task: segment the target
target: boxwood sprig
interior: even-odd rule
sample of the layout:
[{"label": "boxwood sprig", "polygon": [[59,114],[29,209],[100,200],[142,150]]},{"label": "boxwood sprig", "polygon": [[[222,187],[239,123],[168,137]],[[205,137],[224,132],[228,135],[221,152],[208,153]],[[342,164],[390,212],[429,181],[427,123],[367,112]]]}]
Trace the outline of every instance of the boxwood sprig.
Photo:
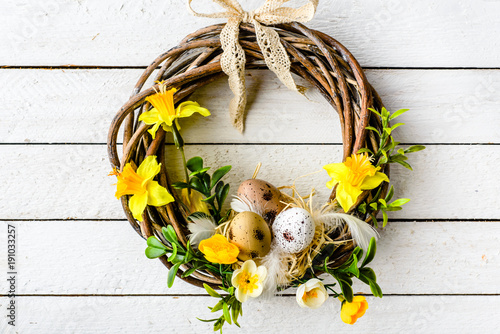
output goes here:
[{"label": "boxwood sprig", "polygon": [[191,246],[190,241],[188,241],[185,248],[178,239],[178,238],[173,227],[169,225],[168,227],[162,227],[162,234],[166,241],[168,241],[168,245],[166,245],[155,236],[150,236],[147,240],[147,247],[144,254],[150,259],[154,259],[166,255],[168,256],[167,260],[174,265],[169,270],[167,277],[167,285],[170,289],[172,287],[179,268],[181,265],[188,264],[191,268],[185,271],[182,275],[182,277],[186,277],[198,270],[205,270],[210,272],[215,275],[221,275],[223,282],[227,286],[227,278],[229,268],[222,266],[214,266],[214,264],[205,259],[204,255],[198,250],[195,251]]},{"label": "boxwood sprig", "polygon": [[322,271],[331,275],[336,279],[340,287],[343,296],[348,302],[352,302],[353,297],[352,278],[355,277],[366,284],[370,286],[370,289],[375,297],[383,297],[382,291],[376,280],[376,275],[374,271],[366,266],[374,259],[376,252],[376,241],[374,237],[371,240],[364,259],[361,264],[359,262],[363,255],[363,251],[360,247],[356,247],[347,261],[337,268],[329,268],[329,255],[325,258],[322,266],[317,266],[313,267],[315,270]]},{"label": "boxwood sprig", "polygon": [[229,213],[229,211],[223,215],[222,212],[223,205],[228,195],[230,189],[230,185],[225,183],[221,180],[231,169],[230,165],[219,168],[211,175],[207,172],[212,168],[203,166],[203,159],[200,157],[193,157],[187,161],[187,167],[191,173],[190,172],[188,182],[177,182],[171,185],[177,189],[188,189],[200,192],[205,198],[202,200],[208,204],[210,212],[216,222],[221,223],[226,220]]}]

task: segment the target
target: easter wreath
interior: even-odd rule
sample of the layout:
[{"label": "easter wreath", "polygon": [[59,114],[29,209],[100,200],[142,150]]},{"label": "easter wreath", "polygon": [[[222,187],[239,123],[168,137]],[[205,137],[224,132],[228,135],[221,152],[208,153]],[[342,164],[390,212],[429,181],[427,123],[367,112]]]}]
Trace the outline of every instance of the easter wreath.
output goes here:
[{"label": "easter wreath", "polygon": [[[373,270],[366,266],[373,260],[376,251],[377,227],[388,223],[387,212],[399,210],[409,199],[392,200],[394,189],[389,186],[389,163],[398,163],[410,169],[406,154],[422,150],[423,146],[399,148],[391,133],[402,123],[388,124],[407,110],[391,113],[385,109],[379,96],[367,80],[358,62],[344,46],[328,35],[308,28],[299,22],[311,20],[318,1],[311,1],[297,9],[281,6],[288,0],[267,0],[259,10],[248,13],[234,0],[213,0],[225,7],[226,13],[198,14],[188,6],[197,16],[228,17],[228,23],[209,26],[189,35],[178,45],[158,57],[142,74],[130,99],[113,118],[108,137],[108,153],[117,181],[116,197],[120,199],[127,218],[134,229],[147,240],[146,257],[159,259],[169,270],[166,284],[171,287],[176,277],[204,289],[219,301],[209,309],[213,312],[222,311],[222,315],[212,320],[216,332],[226,323],[238,325],[238,316],[242,314],[242,304],[249,298],[272,295],[288,287],[297,287],[297,302],[302,307],[318,308],[331,295],[341,301],[341,320],[352,325],[369,307],[364,296],[353,296],[352,279],[356,278],[368,285],[374,296],[383,297]],[[187,99],[194,91],[227,74],[235,96],[230,105],[233,124],[242,131],[246,97],[244,79],[244,69],[271,69],[288,88],[301,92],[304,88],[295,86],[291,73],[303,78],[318,89],[339,115],[343,140],[343,162],[323,166],[332,180],[325,185],[333,190],[330,196],[320,208],[312,204],[313,193],[302,198],[293,186],[277,188],[264,180],[256,179],[257,170],[252,178],[241,183],[228,210],[224,205],[231,187],[221,179],[232,170],[229,164],[211,173],[201,157],[186,159],[179,121],[196,113],[209,117],[210,111]],[[171,182],[165,163],[168,159],[165,148],[168,136],[172,139],[182,158],[186,178]],[[119,158],[117,141],[119,129],[123,129],[123,152]],[[157,83],[151,87],[142,89],[152,75]],[[324,284],[323,277],[334,277],[335,283]],[[382,221],[376,219],[380,210]]]}]

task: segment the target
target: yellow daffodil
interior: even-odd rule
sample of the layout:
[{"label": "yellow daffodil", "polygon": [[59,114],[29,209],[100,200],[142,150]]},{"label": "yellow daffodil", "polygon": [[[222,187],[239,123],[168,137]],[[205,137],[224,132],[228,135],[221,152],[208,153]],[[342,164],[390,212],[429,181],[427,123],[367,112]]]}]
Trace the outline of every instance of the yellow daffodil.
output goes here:
[{"label": "yellow daffodil", "polygon": [[328,294],[323,283],[318,279],[314,278],[309,280],[304,284],[301,284],[298,288],[296,294],[296,299],[299,306],[303,308],[307,307],[313,309],[319,308],[326,300],[328,298]]},{"label": "yellow daffodil", "polygon": [[115,194],[116,198],[126,195],[133,195],[129,201],[129,207],[133,215],[137,220],[142,221],[142,214],[147,205],[158,206],[162,206],[174,201],[172,195],[168,193],[167,189],[159,185],[160,184],[152,179],[160,172],[161,164],[157,163],[156,156],[147,156],[135,172],[130,163],[126,164],[121,173],[116,170],[109,175],[116,175],[118,180],[117,185],[117,190]]},{"label": "yellow daffodil", "polygon": [[248,260],[243,263],[241,268],[234,271],[231,280],[232,284],[235,288],[235,295],[236,299],[242,303],[246,301],[250,297],[255,298],[261,295],[263,288],[263,282],[267,274],[267,270],[265,266],[261,266],[257,267],[256,263],[252,260]]},{"label": "yellow daffodil", "polygon": [[365,154],[354,154],[350,157],[348,157],[344,163],[335,163],[326,165],[323,167],[328,173],[332,180],[325,185],[330,189],[337,185],[336,194],[336,198],[346,214],[355,203],[357,199],[363,190],[368,190],[373,189],[380,185],[383,181],[390,182],[386,174],[377,171],[381,168],[371,165],[370,158]]},{"label": "yellow daffodil", "polygon": [[165,85],[162,81],[159,85],[159,92],[146,98],[146,101],[150,102],[153,107],[152,109],[140,115],[138,120],[143,122],[148,125],[155,124],[149,131],[154,140],[157,131],[160,126],[161,125],[165,131],[170,131],[170,128],[174,122],[179,118],[191,117],[190,116],[197,112],[206,117],[210,115],[208,109],[199,106],[198,102],[188,101],[182,102],[175,109],[174,104],[174,94],[177,90],[174,88],[167,90]]},{"label": "yellow daffodil", "polygon": [[227,240],[227,238],[220,234],[216,234],[208,239],[203,240],[199,243],[198,248],[205,256],[207,260],[214,263],[225,264],[231,264],[236,262],[239,251],[238,247]]},{"label": "yellow daffodil", "polygon": [[350,303],[346,301],[343,302],[341,310],[341,320],[347,324],[354,324],[359,318],[363,316],[368,308],[368,304],[364,296],[355,296],[352,302]]},{"label": "yellow daffodil", "polygon": [[207,202],[202,201],[203,197],[201,193],[195,190],[191,189],[190,192],[187,188],[183,188],[181,192],[182,198],[184,203],[190,211],[191,214],[197,212],[202,212],[208,215],[210,215],[209,209],[207,204],[205,203]]}]

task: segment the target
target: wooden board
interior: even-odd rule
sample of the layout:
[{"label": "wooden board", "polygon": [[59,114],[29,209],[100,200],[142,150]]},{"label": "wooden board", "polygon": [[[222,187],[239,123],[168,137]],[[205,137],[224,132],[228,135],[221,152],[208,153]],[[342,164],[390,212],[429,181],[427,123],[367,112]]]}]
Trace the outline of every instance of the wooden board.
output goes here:
[{"label": "wooden board", "polygon": [[[109,125],[113,116],[129,97],[133,87],[143,69],[81,70],[5,69],[0,71],[0,85],[5,88],[0,92],[0,100],[5,101],[0,124],[0,143],[105,143]],[[373,86],[377,89],[388,109],[394,111],[403,108],[412,109],[397,120],[407,124],[396,130],[396,138],[403,143],[500,143],[500,132],[496,130],[500,120],[498,109],[500,102],[500,71],[490,70],[368,70],[367,75]],[[285,88],[271,71],[248,71],[247,84],[249,95],[248,114],[245,133],[241,135],[229,123],[228,104],[232,96],[225,78],[194,93],[191,99],[210,109],[213,115],[203,120],[201,116],[181,121],[186,142],[216,143],[341,143],[340,129],[337,115],[316,89],[310,89],[305,98]],[[302,85],[309,86],[304,81],[297,81]]]},{"label": "wooden board", "polygon": [[[54,0],[47,3],[31,2],[3,2],[0,6],[2,29],[0,44],[5,46],[0,49],[0,65],[21,66],[98,65],[115,66],[147,66],[160,54],[174,46],[189,33],[199,28],[226,21],[221,19],[205,19],[191,17],[183,3],[159,0],[145,0],[130,2],[116,0],[103,2],[89,1]],[[483,1],[469,0],[458,2],[451,0],[442,1],[426,0],[416,2],[375,0],[365,1],[338,0],[333,2],[321,1],[316,16],[309,26],[331,35],[349,48],[363,66],[392,67],[499,67],[500,44],[491,37],[500,34],[497,15],[500,10],[499,1]],[[209,2],[194,2],[194,8],[201,12],[221,12],[221,8]],[[263,3],[259,0],[245,0],[245,8],[251,10]]]},{"label": "wooden board", "polygon": [[[0,219],[123,219],[124,215],[120,204],[114,197],[116,179],[107,176],[110,170],[105,145],[0,145],[0,155],[8,162],[0,176],[0,184],[6,185],[0,195]],[[500,217],[500,205],[498,196],[494,196],[500,179],[494,167],[500,165],[500,146],[493,146],[432,145],[409,160],[415,169],[413,173],[399,166],[392,169],[391,175],[396,191],[395,198],[404,196],[413,199],[402,211],[392,213],[391,218],[420,219],[491,219]],[[187,157],[203,155],[207,166],[220,167],[232,162],[234,168],[227,180],[232,186],[231,196],[239,183],[252,176],[256,163],[264,163],[259,176],[278,186],[289,185],[300,176],[321,170],[323,165],[341,160],[341,147],[336,145],[192,145],[186,148]],[[329,191],[324,184],[329,180],[325,171],[297,180],[297,187],[302,194],[308,194],[313,186],[317,190],[318,203],[326,201]],[[168,166],[172,168],[172,178],[179,181],[182,177],[180,156],[174,146],[169,146]]]},{"label": "wooden board", "polygon": [[[199,289],[177,280],[172,290],[166,287],[167,269],[156,260],[149,260],[143,255],[145,242],[130,228],[118,201],[114,197],[114,179],[106,176],[110,169],[105,144],[110,120],[127,99],[144,67],[195,29],[224,21],[190,17],[182,0],[103,1],[74,0],[29,1],[19,0],[0,2],[0,102],[0,155],[3,161],[0,177],[0,245],[5,245],[7,225],[14,224],[18,231],[17,327],[12,328],[6,324],[7,258],[0,255],[0,268],[4,274],[0,284],[1,333],[210,333],[211,327],[195,319],[211,317],[206,307],[216,302]],[[228,327],[226,333],[498,333],[498,311],[500,304],[499,267],[500,203],[498,197],[500,145],[500,85],[499,0],[423,0],[418,2],[373,0],[322,1],[310,26],[331,35],[347,46],[366,69],[367,76],[390,110],[410,108],[400,119],[407,124],[395,135],[402,143],[425,143],[429,148],[411,159],[414,173],[396,167],[390,172],[398,195],[412,198],[403,211],[391,214],[393,220],[383,232],[373,266],[386,297],[373,299],[364,285],[355,285],[355,292],[368,293],[369,311],[354,327],[343,324],[339,317],[339,302],[331,300],[319,310],[300,310],[295,301],[294,290],[287,290],[285,296],[246,304],[241,331]],[[341,145],[337,115],[314,89],[308,90],[305,98],[290,92],[267,71],[248,71],[249,108],[245,135],[239,135],[229,124],[227,108],[231,95],[225,78],[197,91],[191,98],[210,108],[212,117],[182,120],[182,130],[187,143],[187,156],[202,155],[208,165],[221,166],[232,162],[234,168],[229,180],[234,189],[240,181],[250,176],[258,160],[264,163],[260,176],[278,185],[291,183],[296,177],[321,169],[323,164],[340,160]],[[327,195],[325,172],[296,181],[303,194],[314,186],[323,200]],[[173,176],[181,177],[179,155],[169,146],[169,167],[175,166]],[[193,6],[202,13],[221,10],[209,1],[194,1]],[[256,8],[263,0],[244,0],[246,10]]]},{"label": "wooden board", "polygon": [[[78,294],[129,295],[205,295],[205,291],[177,279],[170,290],[166,286],[167,270],[158,260],[147,259],[143,253],[147,243],[124,221],[21,221],[1,223],[15,225],[18,236],[18,261],[19,283],[17,293],[21,295],[74,295]],[[424,294],[500,294],[500,287],[496,282],[500,272],[498,247],[500,232],[500,224],[493,222],[395,222],[390,223],[386,229],[382,230],[376,258],[370,266],[374,269],[385,295]],[[363,284],[356,284],[353,291],[371,294],[370,290]],[[7,281],[1,280],[0,289],[6,292]],[[0,257],[0,267],[6,267],[6,257]],[[5,234],[0,234],[0,244],[6,244]],[[289,289],[285,294],[293,294],[295,290]]]},{"label": "wooden board", "polygon": [[[498,325],[497,311],[500,306],[500,298],[493,296],[391,296],[382,300],[371,297],[367,298],[370,307],[365,315],[353,326],[342,323],[339,315],[340,303],[335,300],[329,300],[318,310],[302,309],[296,304],[295,297],[290,296],[267,301],[250,302],[245,305],[244,315],[239,322],[242,328],[227,326],[223,333],[276,333],[277,327],[281,333],[358,333],[362,332],[377,333],[435,332],[454,333],[494,333]],[[214,317],[206,307],[215,304],[215,299],[211,297],[168,297],[158,296],[112,297],[17,297],[18,309],[22,314],[15,329],[20,333],[26,334],[51,333],[152,333],[156,332],[173,333],[212,333],[211,325],[197,320],[196,316],[206,320]],[[4,323],[0,323],[0,328],[4,334],[16,333]],[[5,308],[6,298],[2,297],[0,301],[1,308]]]}]

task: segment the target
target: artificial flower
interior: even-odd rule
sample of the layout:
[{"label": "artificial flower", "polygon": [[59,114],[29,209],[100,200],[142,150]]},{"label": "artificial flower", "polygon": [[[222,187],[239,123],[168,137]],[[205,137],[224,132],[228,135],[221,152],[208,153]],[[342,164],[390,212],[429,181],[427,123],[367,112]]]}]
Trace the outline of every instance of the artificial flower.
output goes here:
[{"label": "artificial flower", "polygon": [[313,309],[319,308],[326,300],[328,298],[328,294],[323,284],[318,278],[309,279],[305,284],[301,284],[298,288],[296,294],[296,299],[299,306],[303,308],[307,307]]},{"label": "artificial flower", "polygon": [[147,156],[135,172],[130,163],[125,164],[122,173],[115,169],[110,175],[117,175],[117,190],[115,194],[116,198],[126,195],[132,195],[129,201],[129,207],[135,219],[142,221],[142,215],[147,205],[158,206],[162,206],[174,201],[174,199],[168,190],[152,179],[160,172],[161,164],[157,163],[156,156]]},{"label": "artificial flower", "polygon": [[202,201],[203,197],[201,193],[193,189],[184,188],[181,192],[183,202],[187,207],[190,211],[190,214],[197,212],[202,212],[208,215],[210,215],[208,206],[206,202]]},{"label": "artificial flower", "polygon": [[246,301],[250,297],[255,298],[261,295],[263,288],[263,282],[267,274],[267,270],[265,266],[257,266],[253,260],[248,260],[243,263],[241,268],[234,271],[232,277],[231,282],[235,289],[235,295],[236,299],[242,303]]},{"label": "artificial flower", "polygon": [[346,301],[343,302],[341,310],[341,317],[342,321],[348,324],[354,324],[359,318],[363,316],[368,308],[368,304],[364,296],[355,296],[352,302],[350,303]]},{"label": "artificial flower", "polygon": [[148,125],[155,124],[149,131],[154,140],[157,131],[160,126],[161,125],[165,131],[169,131],[174,121],[175,121],[179,118],[191,117],[190,116],[197,112],[206,117],[210,115],[208,109],[199,106],[198,102],[188,101],[182,102],[175,109],[173,96],[177,90],[173,88],[167,91],[165,82],[159,82],[159,92],[147,97],[146,101],[150,102],[153,107],[152,109],[141,114],[138,119]]},{"label": "artificial flower", "polygon": [[237,257],[239,253],[239,248],[235,245],[229,242],[225,236],[218,234],[216,234],[208,239],[202,240],[199,244],[198,249],[204,254],[206,259],[211,262],[215,263],[224,264],[231,264],[237,261]]},{"label": "artificial flower", "polygon": [[390,182],[386,174],[377,171],[381,168],[371,165],[370,158],[365,154],[355,154],[347,158],[345,162],[329,164],[323,167],[328,173],[332,180],[325,185],[330,189],[337,185],[336,196],[338,202],[346,213],[355,204],[357,199],[363,190],[368,190],[373,189],[380,185],[383,181]]}]

